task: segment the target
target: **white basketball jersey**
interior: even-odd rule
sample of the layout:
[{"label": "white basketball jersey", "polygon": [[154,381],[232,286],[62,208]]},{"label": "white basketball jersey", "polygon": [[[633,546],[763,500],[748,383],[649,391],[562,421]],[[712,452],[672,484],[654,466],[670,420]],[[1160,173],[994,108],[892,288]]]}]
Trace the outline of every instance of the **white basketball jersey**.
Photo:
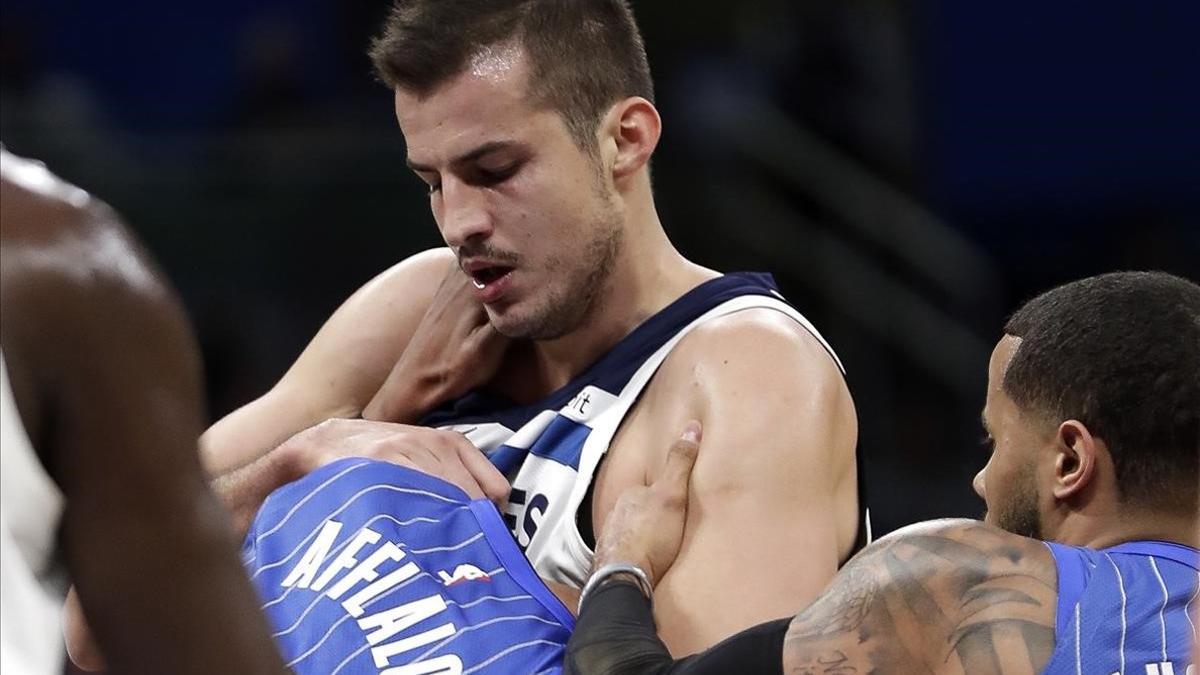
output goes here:
[{"label": "white basketball jersey", "polygon": [[[778,311],[792,318],[817,338],[837,361],[836,355],[811,324],[779,296],[768,274],[730,274],[704,283],[643,323],[578,378],[534,406],[504,408],[503,403],[481,394],[471,395],[426,419],[427,424],[459,431],[489,455],[492,462],[508,475],[513,486],[505,519],[540,576],[579,588],[591,569],[593,552],[577,528],[577,516],[599,464],[627,413],[675,345],[694,328],[712,319],[751,309]],[[865,501],[860,482],[860,541],[867,537]]]},{"label": "white basketball jersey", "polygon": [[0,670],[6,675],[24,675],[57,674],[62,672],[63,641],[60,623],[60,609],[64,596],[63,580],[55,566],[56,535],[64,504],[61,491],[45,471],[33,448],[18,413],[3,358],[0,354]]}]

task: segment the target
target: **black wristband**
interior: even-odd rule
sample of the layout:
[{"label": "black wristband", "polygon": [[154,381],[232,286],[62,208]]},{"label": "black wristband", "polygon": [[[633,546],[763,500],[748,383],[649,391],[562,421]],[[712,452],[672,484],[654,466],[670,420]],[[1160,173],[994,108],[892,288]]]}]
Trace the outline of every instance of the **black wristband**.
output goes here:
[{"label": "black wristband", "polygon": [[647,673],[657,673],[672,662],[670,654],[658,638],[649,602],[635,583],[620,577],[614,577],[605,580],[588,595],[581,607],[576,627],[568,644],[563,674],[588,675],[641,675]]}]

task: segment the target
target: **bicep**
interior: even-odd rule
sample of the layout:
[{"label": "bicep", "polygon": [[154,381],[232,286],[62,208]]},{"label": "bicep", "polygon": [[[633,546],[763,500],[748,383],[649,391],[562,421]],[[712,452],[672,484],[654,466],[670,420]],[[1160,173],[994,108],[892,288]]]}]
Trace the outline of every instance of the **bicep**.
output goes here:
[{"label": "bicep", "polygon": [[716,461],[702,467],[706,453],[736,452],[738,447],[718,445],[733,442],[711,437],[707,429],[690,490],[685,538],[679,555],[657,590],[656,613],[661,635],[676,655],[704,648],[741,629],[763,621],[789,615],[815,597],[837,570],[838,557],[837,515],[830,505],[836,501],[836,491],[823,470],[794,450],[779,448],[780,459],[756,468],[743,466],[731,472]]},{"label": "bicep", "polygon": [[836,534],[826,516],[797,517],[794,502],[771,499],[756,500],[740,499],[740,503],[699,498],[689,504],[688,528],[679,556],[656,590],[655,615],[661,636],[675,655],[689,654],[709,646],[749,625],[792,614],[820,591],[837,570]]},{"label": "bicep", "polygon": [[358,416],[379,388],[408,343],[440,282],[454,261],[449,249],[433,249],[410,257],[369,281],[335,311],[277,384],[268,393],[219,420],[203,435],[201,449],[206,467],[212,475],[220,475],[250,463],[296,433],[329,418]]},{"label": "bicep", "polygon": [[706,359],[708,372],[700,413],[705,435],[692,477],[685,537],[679,556],[657,590],[656,616],[664,639],[676,654],[693,652],[754,623],[789,615],[813,599],[833,576],[857,515],[853,476],[853,453],[856,431],[853,407],[838,370],[819,345],[799,342],[783,333],[756,340],[756,350],[729,349],[730,354]]}]

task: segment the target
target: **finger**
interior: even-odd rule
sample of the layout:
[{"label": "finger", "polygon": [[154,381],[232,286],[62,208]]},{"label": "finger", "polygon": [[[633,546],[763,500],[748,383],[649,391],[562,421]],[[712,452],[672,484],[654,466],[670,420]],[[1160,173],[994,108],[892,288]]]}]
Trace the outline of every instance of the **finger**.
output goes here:
[{"label": "finger", "polygon": [[481,451],[463,437],[463,444],[459,446],[459,454],[464,465],[478,483],[484,494],[489,500],[499,503],[505,501],[510,493],[511,487],[507,479],[487,458]]},{"label": "finger", "polygon": [[487,319],[486,314],[482,314],[481,322],[477,323],[470,333],[464,340],[464,345],[468,348],[474,350],[481,350],[490,345],[503,341],[507,341],[507,338],[498,332],[495,328]]},{"label": "finger", "polygon": [[693,420],[688,422],[680,436],[673,444],[668,453],[664,470],[655,484],[673,495],[686,495],[688,482],[699,452],[699,446],[702,433],[701,426],[698,421]]},{"label": "finger", "polygon": [[472,500],[485,498],[486,495],[480,483],[457,456],[442,457],[438,472],[442,478],[461,488]]},{"label": "finger", "polygon": [[390,448],[385,445],[382,452],[375,453],[378,458],[414,468],[419,471],[446,481],[460,488],[472,499],[483,498],[482,490],[473,476],[465,468],[452,447],[448,447],[445,441],[438,432],[433,432],[429,435],[423,436],[419,443]]}]

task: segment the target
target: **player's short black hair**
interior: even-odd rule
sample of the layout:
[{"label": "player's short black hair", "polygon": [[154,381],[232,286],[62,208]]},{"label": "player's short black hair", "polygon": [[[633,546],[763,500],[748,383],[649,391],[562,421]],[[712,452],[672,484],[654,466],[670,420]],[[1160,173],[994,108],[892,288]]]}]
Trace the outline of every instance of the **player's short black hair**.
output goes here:
[{"label": "player's short black hair", "polygon": [[654,91],[643,42],[627,0],[396,0],[379,36],[372,43],[369,53],[382,82],[424,96],[463,71],[473,56],[485,48],[512,42],[523,48],[531,66],[529,93],[535,103],[560,112],[578,146],[592,148],[597,125],[609,106],[626,97],[640,96],[654,102]]},{"label": "player's short black hair", "polygon": [[1123,502],[1160,508],[1196,510],[1200,465],[1200,285],[1163,272],[1116,272],[1072,282],[1039,295],[1012,314],[1003,331],[1022,340],[1004,375],[1002,388],[1023,410],[1055,420],[1078,419],[1106,444],[1112,456]]}]

